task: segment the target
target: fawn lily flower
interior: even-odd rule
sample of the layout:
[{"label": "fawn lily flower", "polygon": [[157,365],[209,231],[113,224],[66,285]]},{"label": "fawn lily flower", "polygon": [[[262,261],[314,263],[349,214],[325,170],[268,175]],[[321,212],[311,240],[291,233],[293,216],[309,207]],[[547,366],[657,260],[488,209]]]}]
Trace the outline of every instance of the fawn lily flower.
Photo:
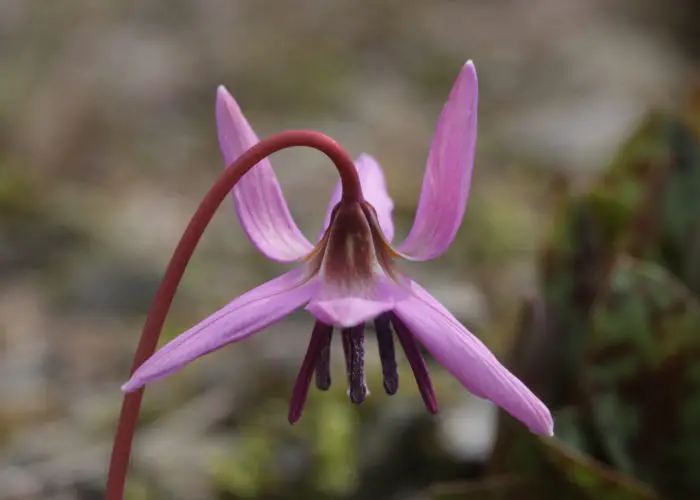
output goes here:
[{"label": "fawn lily flower", "polygon": [[[384,175],[377,161],[365,154],[355,161],[365,199],[344,200],[340,183],[333,193],[320,240],[313,246],[298,229],[289,211],[270,162],[263,160],[247,173],[232,190],[235,207],[244,230],[256,248],[270,259],[282,262],[300,262],[299,267],[253,289],[167,344],[137,369],[122,389],[128,393],[173,373],[199,357],[257,333],[303,306],[316,318],[310,343],[293,391],[289,420],[299,420],[314,373],[317,387],[325,391],[331,385],[329,351],[333,329],[340,329],[345,358],[350,400],[360,404],[368,394],[364,376],[364,335],[366,322],[374,322],[386,393],[393,394],[399,389],[392,329],[407,357],[427,409],[433,413],[439,408],[419,345],[423,346],[474,395],[492,400],[537,433],[550,435],[554,432],[551,414],[544,404],[494,357],[484,344],[460,324],[433,296],[395,268],[393,259],[397,257],[420,261],[432,259],[444,253],[452,242],[464,214],[470,186],[476,139],[477,111],[477,75],[471,60],[464,65],[441,113],[431,146],[414,225],[405,241],[395,249],[391,246],[394,230],[392,215],[393,203],[386,190]],[[223,87],[218,88],[216,112],[220,145],[227,166],[259,140],[234,100]]]}]

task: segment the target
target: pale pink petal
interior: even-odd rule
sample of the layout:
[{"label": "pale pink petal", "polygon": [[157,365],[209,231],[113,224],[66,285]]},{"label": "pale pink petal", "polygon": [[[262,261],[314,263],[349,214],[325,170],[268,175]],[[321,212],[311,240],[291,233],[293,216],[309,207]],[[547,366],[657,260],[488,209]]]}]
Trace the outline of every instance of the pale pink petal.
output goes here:
[{"label": "pale pink petal", "polygon": [[535,433],[549,435],[553,435],[553,421],[550,411],[528,388],[502,365],[482,342],[468,331],[435,299],[413,281],[412,286],[414,294],[411,298],[397,303],[394,312],[433,356],[469,390],[478,396],[489,399],[523,422]]},{"label": "pale pink petal", "polygon": [[476,71],[470,60],[465,64],[452,89],[447,102],[440,115],[430,149],[419,202],[413,226],[406,240],[398,247],[398,251],[413,260],[426,260],[434,258],[445,252],[453,240],[462,221],[469,193],[476,145],[478,88]]},{"label": "pale pink petal", "polygon": [[195,359],[218,349],[230,343],[239,341],[255,333],[280,320],[307,302],[314,294],[317,287],[317,281],[302,282],[302,271],[295,269],[244,294],[219,311],[165,345],[135,371],[130,380],[121,387],[124,392],[132,392],[147,384],[176,372]]},{"label": "pale pink petal", "polygon": [[[270,162],[266,159],[259,163],[242,178],[232,190],[235,207],[240,221],[248,237],[258,250],[272,260],[287,262],[299,260],[308,254],[313,248],[310,242],[303,235],[293,220]],[[248,149],[259,141],[256,135],[233,98],[224,87],[220,86],[217,92],[216,114],[220,147],[227,167]]]},{"label": "pale pink petal", "polygon": [[[394,234],[394,227],[392,215],[392,211],[394,207],[393,201],[388,193],[384,174],[382,169],[378,162],[372,157],[366,154],[362,154],[355,161],[355,165],[358,171],[364,197],[376,210],[379,223],[385,238],[388,242],[392,241]],[[323,231],[325,231],[330,223],[330,219],[331,213],[336,204],[341,200],[342,188],[340,180],[333,191],[324,222]]]},{"label": "pale pink petal", "polygon": [[306,308],[315,318],[324,323],[340,328],[349,328],[373,319],[380,314],[393,309],[397,301],[402,300],[408,296],[408,292],[399,286],[388,278],[380,278],[362,286],[354,286],[350,288],[342,288],[319,281],[319,289]]}]

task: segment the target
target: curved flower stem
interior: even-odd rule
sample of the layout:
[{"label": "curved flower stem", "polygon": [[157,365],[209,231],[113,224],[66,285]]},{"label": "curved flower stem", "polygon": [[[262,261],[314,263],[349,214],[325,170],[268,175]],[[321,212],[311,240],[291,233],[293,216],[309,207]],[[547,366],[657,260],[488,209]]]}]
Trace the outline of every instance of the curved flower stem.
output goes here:
[{"label": "curved flower stem", "polygon": [[[363,197],[359,178],[352,160],[344,149],[330,137],[314,131],[299,130],[282,132],[259,142],[248,150],[226,169],[204,198],[186,228],[172,256],[148,314],[134,358],[131,374],[155,352],[165,319],[186,267],[202,235],[220,204],[238,181],[252,168],[264,158],[280,150],[296,146],[305,146],[320,150],[333,161],[339,173],[343,188],[342,201],[351,202],[362,201]],[[111,456],[107,483],[106,500],[122,500],[132,445],[143,395],[143,389],[124,395]]]}]

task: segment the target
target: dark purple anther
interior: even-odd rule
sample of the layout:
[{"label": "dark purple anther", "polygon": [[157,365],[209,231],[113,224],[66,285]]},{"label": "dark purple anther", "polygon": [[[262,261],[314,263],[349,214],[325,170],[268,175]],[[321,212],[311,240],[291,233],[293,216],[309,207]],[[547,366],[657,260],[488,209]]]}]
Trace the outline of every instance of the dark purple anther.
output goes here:
[{"label": "dark purple anther", "polygon": [[425,361],[421,353],[418,345],[413,335],[404,323],[395,315],[391,313],[391,322],[404,351],[407,359],[413,371],[420,393],[425,405],[429,412],[434,414],[438,412],[438,406],[436,397]]},{"label": "dark purple anther", "polygon": [[387,394],[393,395],[397,392],[399,384],[399,379],[394,347],[393,336],[390,323],[390,316],[387,312],[377,317],[374,322],[375,326],[383,377],[383,385]]},{"label": "dark purple anther", "polygon": [[365,383],[364,368],[364,324],[342,330],[343,346],[346,359],[346,365],[348,370],[349,392],[350,400],[354,403],[359,404],[363,402],[367,394],[367,388]]},{"label": "dark purple anther", "polygon": [[330,349],[333,330],[332,326],[321,323],[317,321],[315,328],[319,328],[321,333],[319,334],[322,338],[320,352],[316,360],[315,369],[315,381],[317,388],[324,391],[329,389],[331,385],[330,358]]}]

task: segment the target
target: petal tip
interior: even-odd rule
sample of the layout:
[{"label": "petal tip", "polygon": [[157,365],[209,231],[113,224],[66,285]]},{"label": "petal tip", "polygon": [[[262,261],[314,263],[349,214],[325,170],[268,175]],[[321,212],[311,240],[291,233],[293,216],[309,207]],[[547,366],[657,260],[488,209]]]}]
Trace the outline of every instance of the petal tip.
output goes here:
[{"label": "petal tip", "polygon": [[536,415],[535,420],[529,427],[534,433],[548,437],[554,437],[554,422],[551,413],[547,407],[542,404],[542,408],[540,408]]},{"label": "petal tip", "polygon": [[458,79],[462,81],[471,85],[476,85],[477,79],[477,74],[475,66],[472,60],[470,58],[463,66]]},{"label": "petal tip", "polygon": [[136,383],[132,380],[129,380],[120,387],[121,391],[125,393],[129,393],[134,392],[140,388],[141,386]]},{"label": "petal tip", "polygon": [[217,88],[217,98],[231,98],[231,94],[230,93],[224,85],[218,85]]},{"label": "petal tip", "polygon": [[548,437],[554,437],[554,423],[550,415],[549,423],[547,427],[547,431],[546,434]]},{"label": "petal tip", "polygon": [[230,110],[232,108],[238,112],[240,112],[240,109],[236,101],[231,94],[224,85],[220,85],[217,87],[216,98],[216,104],[219,111],[223,111]]},{"label": "petal tip", "polygon": [[368,153],[363,152],[361,153],[360,153],[356,159],[355,163],[360,163],[365,161],[369,161],[376,162],[376,160],[373,156]]},{"label": "petal tip", "polygon": [[551,438],[554,437],[554,431],[553,427],[549,427],[545,432],[538,432],[538,434],[542,435],[542,436]]}]

